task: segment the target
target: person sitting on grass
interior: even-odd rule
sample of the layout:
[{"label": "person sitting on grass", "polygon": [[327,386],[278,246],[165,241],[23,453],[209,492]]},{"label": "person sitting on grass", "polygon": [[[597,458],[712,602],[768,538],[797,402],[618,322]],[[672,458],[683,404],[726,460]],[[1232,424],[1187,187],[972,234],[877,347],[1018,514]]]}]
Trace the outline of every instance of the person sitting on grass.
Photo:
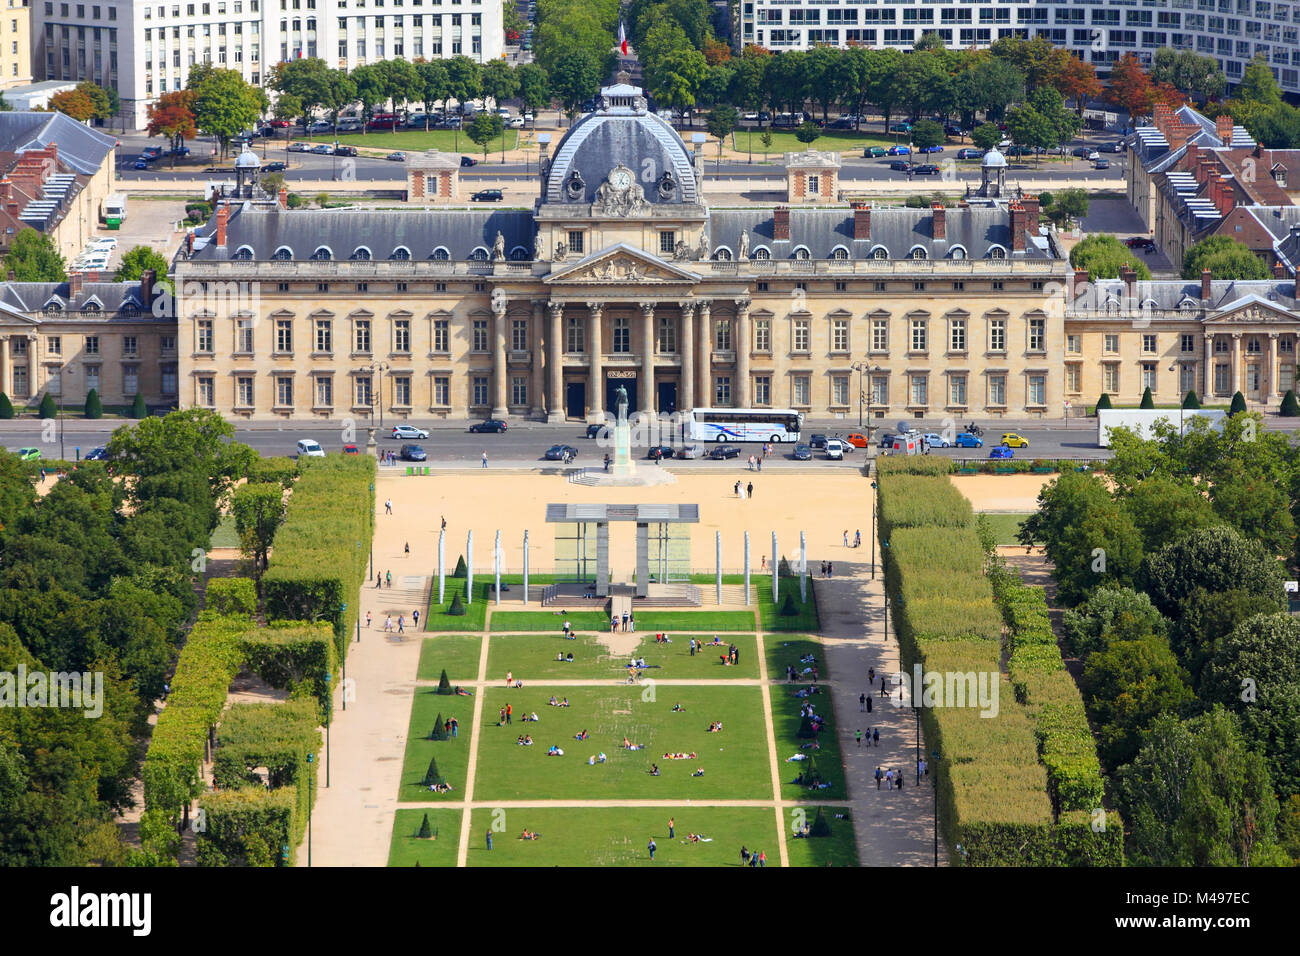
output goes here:
[{"label": "person sitting on grass", "polygon": [[429,788],[432,792],[443,793],[452,791],[453,787],[449,784],[445,783],[439,784],[429,784]]},{"label": "person sitting on grass", "polygon": [[607,762],[607,755],[603,752],[599,752],[597,756],[597,762],[602,764]]},{"label": "person sitting on grass", "polygon": [[711,733],[716,732],[721,732],[723,728],[721,722],[711,722],[707,732]]},{"label": "person sitting on grass", "polygon": [[559,703],[555,697],[551,696],[548,702],[549,706],[559,706]]},{"label": "person sitting on grass", "polygon": [[684,712],[685,709],[679,703],[675,703],[672,709],[672,713],[677,713]]},{"label": "person sitting on grass", "polygon": [[558,662],[564,662],[564,656],[563,652],[557,652],[557,658],[556,658]]},{"label": "person sitting on grass", "polygon": [[563,756],[564,752],[562,749],[555,745],[551,745],[547,752],[547,756]]},{"label": "person sitting on grass", "polygon": [[574,662],[574,657],[571,652],[566,655],[565,660],[567,662]]},{"label": "person sitting on grass", "polygon": [[588,733],[586,729],[584,729],[577,734],[576,734],[574,739],[579,740],[584,740],[588,739]]},{"label": "person sitting on grass", "polygon": [[644,745],[630,743],[628,738],[625,735],[622,745],[623,749],[634,751],[642,749]]},{"label": "person sitting on grass", "polygon": [[800,663],[807,664],[811,664],[815,663],[815,656],[811,653],[801,658],[800,659]]},{"label": "person sitting on grass", "polygon": [[793,834],[793,838],[809,838],[811,833],[811,828],[809,824],[805,823],[802,827],[795,827]]},{"label": "person sitting on grass", "polygon": [[562,700],[562,702],[557,706],[568,708],[570,705],[566,695]]},{"label": "person sitting on grass", "polygon": [[652,763],[650,770],[648,771],[649,775],[653,776],[657,776],[661,775],[656,763]]},{"label": "person sitting on grass", "polygon": [[692,773],[692,777],[702,777],[704,774],[704,769],[702,766],[698,766],[694,772]]},{"label": "person sitting on grass", "polygon": [[454,691],[455,695],[462,696],[473,696],[473,693],[458,685],[454,687]]},{"label": "person sitting on grass", "polygon": [[721,655],[720,659],[723,666],[732,666],[732,661],[730,655]]},{"label": "person sitting on grass", "polygon": [[525,827],[519,839],[529,841],[540,839],[540,834],[534,831],[530,831]]},{"label": "person sitting on grass", "polygon": [[687,838],[687,842],[692,843],[702,843],[713,842],[712,838],[708,838],[696,833],[690,833]]}]

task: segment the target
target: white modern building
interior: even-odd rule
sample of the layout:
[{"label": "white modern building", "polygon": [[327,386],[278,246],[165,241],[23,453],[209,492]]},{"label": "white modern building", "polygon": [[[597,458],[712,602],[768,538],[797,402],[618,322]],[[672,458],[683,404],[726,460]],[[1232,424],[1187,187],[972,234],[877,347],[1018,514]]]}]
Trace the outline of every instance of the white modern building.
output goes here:
[{"label": "white modern building", "polygon": [[183,88],[190,66],[203,62],[239,71],[250,83],[263,85],[277,61],[318,55],[333,67],[346,68],[387,59],[448,58],[462,53],[482,63],[504,55],[502,0],[171,0],[102,0],[98,2],[32,0],[32,57],[37,77],[48,80],[90,80],[119,90],[127,127],[144,127],[148,104],[164,93]]},{"label": "white modern building", "polygon": [[1163,46],[1216,56],[1230,84],[1239,80],[1248,61],[1263,52],[1285,91],[1300,93],[1300,0],[1047,0],[1043,2],[998,3],[949,0],[738,0],[738,38],[741,45],[752,43],[773,50],[806,49],[820,44],[908,49],[926,33],[937,32],[951,48],[984,47],[1005,36],[1041,36],[1076,53],[1103,70],[1128,51],[1149,64],[1153,52]]}]

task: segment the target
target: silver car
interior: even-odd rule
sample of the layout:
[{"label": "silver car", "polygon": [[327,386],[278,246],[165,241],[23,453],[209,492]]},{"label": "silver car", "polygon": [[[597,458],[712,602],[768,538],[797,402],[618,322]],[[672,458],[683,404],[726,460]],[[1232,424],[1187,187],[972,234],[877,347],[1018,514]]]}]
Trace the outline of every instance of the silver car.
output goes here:
[{"label": "silver car", "polygon": [[692,459],[704,458],[706,451],[704,446],[700,444],[688,444],[677,450],[675,457],[679,458]]}]

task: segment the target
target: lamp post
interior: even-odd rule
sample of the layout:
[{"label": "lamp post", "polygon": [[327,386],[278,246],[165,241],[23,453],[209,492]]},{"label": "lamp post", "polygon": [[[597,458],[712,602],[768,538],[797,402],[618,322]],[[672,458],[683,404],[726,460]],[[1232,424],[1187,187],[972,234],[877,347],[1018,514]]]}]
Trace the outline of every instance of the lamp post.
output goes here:
[{"label": "lamp post", "polygon": [[878,507],[878,481],[872,480],[871,485],[873,492],[872,526],[871,535],[872,548],[871,567],[871,580],[874,581],[876,568],[876,519]]},{"label": "lamp post", "polygon": [[65,460],[64,441],[64,404],[66,392],[66,379],[68,375],[72,374],[70,366],[66,366],[61,369],[59,377],[59,426],[60,460]]},{"label": "lamp post", "polygon": [[383,427],[383,406],[382,385],[383,375],[391,366],[386,362],[376,362],[367,367],[372,372],[372,391],[371,396],[372,422],[374,418],[374,406],[377,393],[379,404],[379,424],[381,431]]},{"label": "lamp post", "polygon": [[865,363],[859,362],[850,365],[850,370],[858,372],[859,376],[859,428],[864,428],[864,406],[866,399],[863,382],[863,377],[867,367]]},{"label": "lamp post", "polygon": [[326,788],[330,787],[330,730],[332,722],[332,690],[329,686],[331,682],[331,676],[327,669],[324,675],[324,679],[327,685],[330,713],[326,715],[329,719],[326,723],[327,750],[326,771]]},{"label": "lamp post", "polygon": [[[308,831],[308,867],[311,868],[312,848],[312,815],[314,808],[314,799],[309,809],[307,833]],[[307,757],[307,761],[309,765],[309,773],[314,771],[314,754],[308,753]]]},{"label": "lamp post", "polygon": [[[937,775],[933,775],[932,780],[933,810],[933,866],[938,867],[938,835],[937,812]],[[937,763],[940,755],[938,749],[931,750],[931,764]]]}]

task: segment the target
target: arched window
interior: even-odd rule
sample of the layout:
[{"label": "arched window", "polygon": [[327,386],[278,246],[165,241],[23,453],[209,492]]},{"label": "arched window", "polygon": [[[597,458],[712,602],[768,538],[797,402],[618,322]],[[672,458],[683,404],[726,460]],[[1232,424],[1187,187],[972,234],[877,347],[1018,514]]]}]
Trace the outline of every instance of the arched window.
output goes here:
[{"label": "arched window", "polygon": [[1186,312],[1191,311],[1195,308],[1195,304],[1189,299],[1185,299],[1180,302],[1179,307],[1180,310]]},{"label": "arched window", "polygon": [[332,260],[332,252],[327,246],[320,246],[312,254],[311,259],[317,261],[323,261]]},{"label": "arched window", "polygon": [[872,258],[876,260],[887,260],[889,257],[888,251],[883,247],[876,247],[872,252]]},{"label": "arched window", "polygon": [[389,257],[390,260],[407,261],[411,259],[411,254],[409,249],[404,246],[399,246],[393,250]]},{"label": "arched window", "polygon": [[1006,251],[1002,246],[991,246],[988,252],[988,258],[991,259],[1002,260],[1006,258]]},{"label": "arched window", "polygon": [[909,258],[916,260],[924,260],[928,258],[927,250],[924,247],[918,246],[912,249],[909,254]]},{"label": "arched window", "polygon": [[484,247],[481,246],[476,248],[471,252],[470,259],[476,261],[485,261],[489,259],[489,251]]},{"label": "arched window", "polygon": [[720,247],[715,251],[714,258],[718,261],[732,261],[732,254],[730,250],[724,247]]},{"label": "arched window", "polygon": [[527,261],[529,258],[529,251],[523,246],[517,246],[512,248],[509,254],[510,261]]},{"label": "arched window", "polygon": [[351,260],[367,261],[371,260],[372,256],[370,250],[363,246],[358,246],[350,256]]},{"label": "arched window", "polygon": [[293,252],[288,246],[280,246],[273,254],[271,258],[275,261],[289,261],[293,259]]},{"label": "arched window", "polygon": [[794,251],[793,258],[797,260],[806,260],[810,259],[810,252],[806,246],[799,246]]},{"label": "arched window", "polygon": [[61,303],[52,300],[45,305],[45,311],[50,312],[63,312],[63,307]]},{"label": "arched window", "polygon": [[432,260],[441,261],[445,261],[449,259],[449,251],[444,247],[439,246],[433,251],[430,257]]},{"label": "arched window", "polygon": [[849,259],[849,254],[847,249],[842,246],[837,246],[832,250],[830,258],[833,260],[843,261]]},{"label": "arched window", "polygon": [[253,259],[253,251],[251,247],[245,245],[236,250],[231,256],[231,260],[248,261]]},{"label": "arched window", "polygon": [[963,260],[967,258],[967,253],[964,247],[960,246],[954,246],[949,253],[949,257],[954,260]]},{"label": "arched window", "polygon": [[757,247],[753,252],[751,258],[755,260],[761,260],[766,261],[771,259],[771,254],[769,249],[765,247]]},{"label": "arched window", "polygon": [[95,302],[88,302],[82,305],[81,310],[84,312],[100,312],[100,306]]}]

